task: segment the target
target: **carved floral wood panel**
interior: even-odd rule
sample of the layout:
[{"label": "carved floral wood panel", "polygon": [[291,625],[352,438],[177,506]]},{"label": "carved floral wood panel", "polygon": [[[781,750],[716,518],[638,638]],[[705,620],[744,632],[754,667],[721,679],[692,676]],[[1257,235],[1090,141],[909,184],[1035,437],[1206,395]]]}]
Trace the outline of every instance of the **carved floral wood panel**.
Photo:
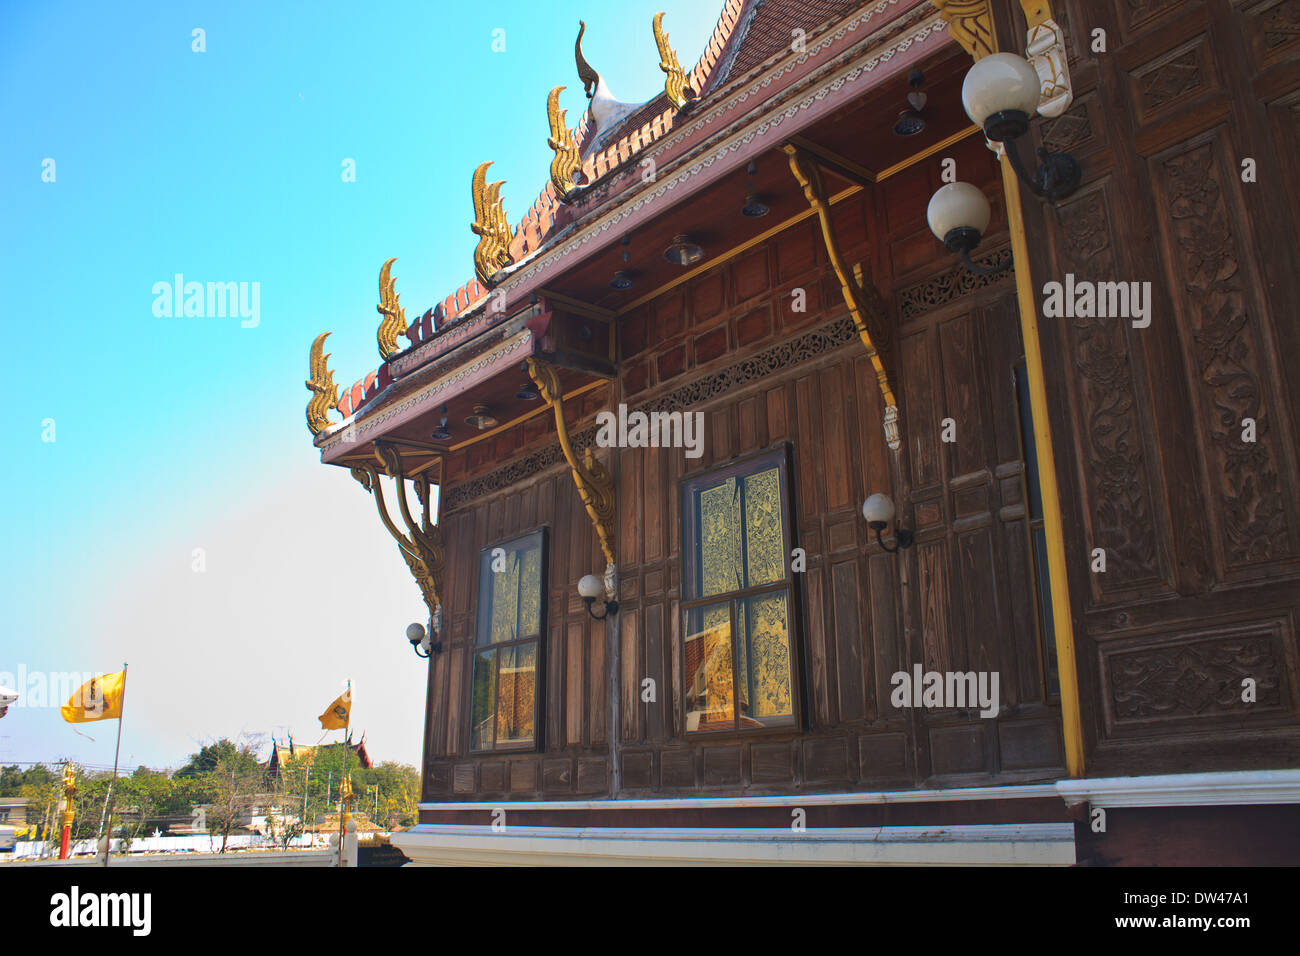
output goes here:
[{"label": "carved floral wood panel", "polygon": [[[1202,446],[1218,501],[1214,503],[1223,531],[1221,545],[1226,563],[1231,567],[1273,560],[1293,553],[1282,495],[1294,491],[1281,476],[1274,444],[1279,438],[1272,425],[1268,362],[1261,350],[1257,311],[1248,290],[1241,243],[1229,213],[1218,156],[1218,133],[1164,154],[1155,161],[1171,243],[1169,251],[1179,280],[1174,303],[1179,307],[1184,348],[1193,369],[1201,406]],[[1243,440],[1243,420],[1250,418],[1256,422],[1256,441]]]}]

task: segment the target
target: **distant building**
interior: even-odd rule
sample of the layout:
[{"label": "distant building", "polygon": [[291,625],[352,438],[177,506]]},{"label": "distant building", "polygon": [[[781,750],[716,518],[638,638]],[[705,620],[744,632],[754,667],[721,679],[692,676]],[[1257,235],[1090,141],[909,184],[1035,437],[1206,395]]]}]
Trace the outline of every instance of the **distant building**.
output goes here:
[{"label": "distant building", "polygon": [[352,751],[362,768],[369,769],[373,767],[373,762],[369,754],[363,737],[361,741],[354,744],[350,740],[345,743],[335,743],[312,746],[294,744],[291,737],[285,745],[273,741],[273,749],[267,767],[268,777],[277,778],[282,768],[292,764],[312,766],[318,754],[346,746]]},{"label": "distant building", "polygon": [[27,806],[30,798],[22,797],[0,797],[0,826],[10,826],[18,828],[26,827],[27,822]]}]

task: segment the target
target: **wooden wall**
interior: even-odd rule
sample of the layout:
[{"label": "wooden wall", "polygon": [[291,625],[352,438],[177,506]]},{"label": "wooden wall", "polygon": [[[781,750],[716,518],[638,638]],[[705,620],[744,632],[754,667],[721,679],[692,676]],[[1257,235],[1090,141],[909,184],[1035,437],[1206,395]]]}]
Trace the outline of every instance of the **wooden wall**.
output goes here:
[{"label": "wooden wall", "polygon": [[[1062,773],[1059,711],[1047,698],[1026,526],[1024,473],[1012,373],[1021,351],[1011,280],[978,280],[964,272],[925,229],[924,208],[938,181],[938,160],[918,165],[836,206],[836,229],[848,261],[863,261],[900,318],[891,350],[902,414],[903,451],[893,456],[883,440],[881,399],[865,351],[852,328],[814,220],[806,220],[620,318],[622,375],[612,388],[591,393],[569,409],[575,433],[588,431],[595,411],[618,402],[704,413],[704,459],[688,460],[680,450],[634,449],[600,453],[616,476],[620,609],[611,633],[587,616],[573,589],[578,577],[603,566],[596,538],[566,470],[548,450],[553,439],[532,422],[452,471],[475,478],[445,489],[442,525],[448,547],[446,647],[431,665],[426,799],[605,795],[612,787],[609,662],[619,658],[618,769],[623,794],[769,792],[1052,779]],[[805,704],[801,730],[686,738],[680,724],[680,479],[733,458],[788,443],[793,453],[794,526],[809,565],[797,578],[800,618],[796,635]],[[542,753],[469,756],[466,718],[478,551],[502,539],[542,525],[551,528],[550,603],[543,700],[546,747]],[[931,670],[998,670],[1002,711],[994,720],[970,712],[898,710],[890,704],[890,676],[919,662]],[[869,538],[859,507],[869,493],[882,490],[894,495],[902,522],[917,529],[918,545],[898,556],[886,554]],[[998,196],[996,162],[977,137],[951,150],[966,177]],[[995,254],[1007,244],[1000,206],[986,245]],[[657,683],[657,701],[641,702],[641,684],[647,676]],[[944,418],[954,419],[957,441],[940,440]],[[808,311],[792,311],[794,289],[806,291]]]},{"label": "wooden wall", "polygon": [[[1069,41],[1076,102],[1061,119],[1036,124],[1039,140],[1078,156],[1086,170],[1084,187],[1054,208],[1026,196],[1034,278],[1150,281],[1155,295],[1151,325],[1140,330],[1122,319],[1059,319],[1040,322],[1061,481],[1069,579],[1082,691],[1089,775],[1294,766],[1300,763],[1300,697],[1297,693],[1297,615],[1300,610],[1300,496],[1296,452],[1300,411],[1300,285],[1296,273],[1300,248],[1300,1],[1053,0]],[[1089,570],[1092,548],[1106,549],[1106,573]],[[1091,50],[1094,29],[1105,29],[1108,53]],[[1242,182],[1242,161],[1256,160],[1255,182]],[[1256,419],[1256,442],[1243,441],[1244,418]],[[1256,682],[1256,702],[1241,700],[1245,678]],[[1024,34],[1017,25],[1005,39],[1016,43]]]}]

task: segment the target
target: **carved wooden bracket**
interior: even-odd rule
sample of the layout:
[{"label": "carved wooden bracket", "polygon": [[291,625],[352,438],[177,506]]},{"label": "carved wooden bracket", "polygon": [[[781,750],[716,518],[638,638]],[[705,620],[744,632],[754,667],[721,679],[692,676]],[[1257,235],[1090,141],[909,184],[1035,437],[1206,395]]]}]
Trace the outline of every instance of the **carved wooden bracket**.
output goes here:
[{"label": "carved wooden bracket", "polygon": [[938,8],[954,39],[976,60],[995,52],[998,48],[994,31],[990,0],[932,0],[933,5]]},{"label": "carved wooden bracket", "polygon": [[410,478],[422,508],[421,521],[415,522],[408,505],[404,473],[400,455],[395,445],[377,439],[374,444],[375,455],[386,474],[395,479],[399,508],[409,535],[401,532],[390,517],[384,498],[378,470],[372,466],[351,468],[352,475],[374,498],[381,521],[397,543],[401,554],[421,591],[431,617],[436,616],[441,606],[440,598],[445,560],[445,552],[440,527],[431,521],[431,502],[428,476],[422,473]]},{"label": "carved wooden bracket", "polygon": [[615,564],[614,541],[615,494],[612,476],[594,455],[590,448],[585,449],[583,458],[579,460],[572,446],[563,412],[563,398],[555,368],[545,361],[530,357],[526,361],[528,371],[543,397],[554,411],[559,442],[566,460],[570,466],[574,482],[599,538],[607,564],[606,577],[608,591]]},{"label": "carved wooden bracket", "polygon": [[844,299],[874,368],[885,406],[884,429],[888,446],[895,452],[902,446],[898,426],[898,411],[883,350],[888,350],[890,333],[885,302],[869,276],[864,273],[860,263],[854,265],[851,273],[844,263],[833,229],[829,203],[819,168],[814,157],[793,144],[786,143],[783,148],[789,157],[791,170],[803,189],[806,198],[818,216],[829,259],[840,282]]}]

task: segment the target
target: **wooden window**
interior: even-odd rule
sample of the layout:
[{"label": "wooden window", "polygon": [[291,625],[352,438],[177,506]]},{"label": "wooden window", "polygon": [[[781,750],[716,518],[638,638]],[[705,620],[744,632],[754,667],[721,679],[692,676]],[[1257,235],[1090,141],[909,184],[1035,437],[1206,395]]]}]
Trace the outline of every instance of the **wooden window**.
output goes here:
[{"label": "wooden window", "polygon": [[683,482],[683,514],[685,573],[683,660],[684,728],[689,733],[794,726],[798,703],[793,634],[793,593],[790,560],[792,535],[787,453],[782,449],[725,466]]},{"label": "wooden window", "polygon": [[545,626],[546,533],[540,531],[482,550],[480,557],[478,609],[471,679],[471,751],[530,749],[538,747],[538,677],[542,632]]}]

